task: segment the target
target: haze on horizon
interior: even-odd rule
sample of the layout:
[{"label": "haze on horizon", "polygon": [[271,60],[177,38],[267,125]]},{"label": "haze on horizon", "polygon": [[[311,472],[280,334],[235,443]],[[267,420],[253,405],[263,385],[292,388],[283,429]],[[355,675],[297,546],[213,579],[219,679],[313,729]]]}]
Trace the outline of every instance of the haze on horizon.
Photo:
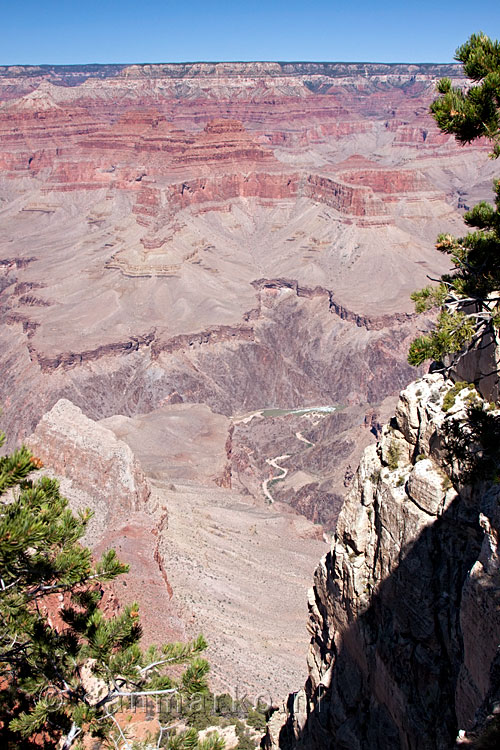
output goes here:
[{"label": "haze on horizon", "polygon": [[212,4],[194,0],[189,5],[167,0],[121,0],[90,0],[78,6],[54,0],[42,4],[34,0],[26,0],[21,4],[3,3],[2,16],[0,65],[148,63],[199,61],[280,61],[405,62],[452,62],[455,48],[473,33],[481,30],[493,38],[500,38],[500,3],[496,0],[483,0],[479,5],[463,0],[422,1],[404,7],[395,0],[378,1],[316,0],[307,5],[297,0],[255,0],[239,4],[225,0],[219,0]]}]

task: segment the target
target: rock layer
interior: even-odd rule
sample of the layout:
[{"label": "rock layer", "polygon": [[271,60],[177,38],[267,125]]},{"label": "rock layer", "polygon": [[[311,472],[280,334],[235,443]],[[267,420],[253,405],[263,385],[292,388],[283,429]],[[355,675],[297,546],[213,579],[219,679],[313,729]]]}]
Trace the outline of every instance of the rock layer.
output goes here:
[{"label": "rock layer", "polygon": [[[152,430],[144,446],[159,478],[172,471],[189,483],[204,473],[221,516],[229,487],[244,498],[229,537],[256,524],[239,524],[238,518],[260,512],[263,530],[269,521],[261,488],[277,455],[291,455],[281,500],[312,519],[334,525],[339,503],[338,485],[349,481],[348,465],[356,465],[360,448],[372,439],[370,419],[414,376],[406,361],[408,343],[430,320],[411,317],[410,291],[446,270],[446,260],[431,248],[437,232],[463,233],[461,210],[477,198],[488,198],[493,170],[484,143],[461,149],[429,123],[427,112],[437,77],[449,74],[457,85],[463,78],[459,66],[432,66],[248,63],[199,64],[188,65],[86,66],[79,68],[23,67],[0,68],[0,315],[1,422],[12,444],[24,438],[61,397],[70,400],[93,420],[108,419],[135,446],[141,444],[140,429]],[[232,426],[242,414],[267,407],[287,408],[333,404],[347,407],[344,433],[338,437],[335,415],[304,435],[302,422],[286,435]],[[277,537],[266,546],[272,552],[309,534],[312,547],[319,530],[282,505],[284,516],[276,519]],[[143,517],[139,525],[101,526],[102,544],[119,537],[124,552],[133,558],[134,539],[145,549],[149,527]],[[217,449],[198,466],[187,450],[178,451],[176,441],[188,446],[215,434]],[[170,449],[162,454],[163,427],[166,416],[179,417]],[[225,560],[222,556],[199,602],[211,601]],[[262,662],[251,665],[256,686],[268,644],[261,645]],[[102,517],[112,521],[106,493],[101,493]],[[272,565],[259,563],[266,573],[262,586],[272,585]],[[123,492],[123,507],[146,507]],[[236,665],[226,640],[214,626],[226,648],[227,664]],[[186,491],[176,503],[182,511],[191,494]],[[261,529],[247,549],[259,548]],[[204,499],[205,485],[193,492]]]},{"label": "rock layer", "polygon": [[[481,144],[460,150],[427,121],[426,109],[439,74],[462,80],[459,66],[406,66],[321,64],[227,63],[193,65],[46,67],[8,67],[0,69],[0,207],[0,310],[3,322],[0,365],[6,376],[0,387],[4,426],[12,442],[23,438],[60,397],[69,398],[95,420],[118,414],[132,416],[159,408],[175,391],[184,402],[204,402],[220,413],[232,415],[267,406],[289,407],[343,400],[364,403],[367,411],[411,378],[401,339],[412,335],[408,297],[415,286],[445,270],[445,261],[430,248],[437,231],[461,232],[462,222],[456,209],[476,193],[485,198],[491,169],[487,158],[477,167]],[[306,352],[298,344],[298,331],[308,337]],[[285,297],[296,291],[297,306]]]},{"label": "rock layer", "polygon": [[80,409],[66,399],[60,399],[49,412],[42,417],[34,433],[26,440],[26,444],[43,463],[48,463],[57,474],[70,480],[82,491],[108,505],[109,512],[123,511],[144,510],[150,496],[150,490],[143,471],[128,445],[116,438],[113,432],[87,418]]},{"label": "rock layer", "polygon": [[[282,747],[428,750],[452,748],[459,730],[471,730],[479,717],[487,715],[500,697],[498,665],[500,567],[499,563],[500,497],[498,486],[486,480],[471,488],[460,483],[460,466],[448,460],[450,421],[465,424],[471,390],[465,389],[457,395],[451,409],[444,411],[443,400],[453,384],[435,373],[413,383],[401,395],[393,422],[384,428],[379,443],[366,449],[340,515],[331,551],[321,560],[309,598],[311,644],[308,659],[309,677],[305,690],[290,698],[288,719],[284,726],[276,716],[268,734],[268,744]],[[490,412],[490,418],[498,420],[499,412]]]}]

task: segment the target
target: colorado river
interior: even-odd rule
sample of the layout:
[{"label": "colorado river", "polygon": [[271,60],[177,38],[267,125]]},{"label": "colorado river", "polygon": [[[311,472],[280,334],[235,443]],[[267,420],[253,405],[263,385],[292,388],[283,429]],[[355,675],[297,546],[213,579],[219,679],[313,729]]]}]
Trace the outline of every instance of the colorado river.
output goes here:
[{"label": "colorado river", "polygon": [[[338,407],[327,405],[329,406],[306,407],[290,409],[272,408],[267,408],[254,411],[247,414],[233,417],[232,421],[234,425],[239,424],[247,424],[255,418],[269,418],[293,415],[297,416],[316,415],[320,418],[332,413],[336,411]],[[282,461],[290,458],[291,454],[285,454],[283,455],[266,459],[266,463],[278,470],[280,473],[263,481],[262,484],[262,490],[267,500],[272,504],[274,500],[269,488],[272,483],[278,480],[283,480],[288,473],[288,469],[282,466],[278,465],[277,461]],[[300,430],[295,433],[296,438],[307,445],[307,447],[314,447],[314,444],[303,435]]]},{"label": "colorado river", "polygon": [[247,414],[233,417],[232,420],[234,424],[250,422],[254,417],[278,417],[291,415],[302,416],[316,413],[319,415],[324,415],[335,412],[338,407],[334,406],[320,406],[316,407],[305,407],[292,409],[270,408],[260,409]]}]

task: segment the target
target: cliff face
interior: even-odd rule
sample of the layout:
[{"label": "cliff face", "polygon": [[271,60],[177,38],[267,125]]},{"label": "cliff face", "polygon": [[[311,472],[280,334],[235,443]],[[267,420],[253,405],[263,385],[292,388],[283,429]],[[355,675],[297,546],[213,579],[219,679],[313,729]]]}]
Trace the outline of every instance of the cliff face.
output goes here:
[{"label": "cliff face", "polygon": [[[411,384],[400,396],[395,418],[383,430],[379,443],[366,449],[342,510],[331,550],[320,562],[309,597],[310,648],[308,657],[309,677],[305,689],[290,697],[288,722],[283,726],[279,712],[272,719],[267,743],[285,747],[370,749],[441,749],[453,747],[458,733],[482,722],[500,696],[498,643],[500,639],[499,571],[500,487],[487,477],[472,488],[463,484],[464,474],[471,464],[484,469],[489,446],[479,454],[465,412],[472,401],[481,407],[484,421],[491,425],[498,419],[498,411],[493,411],[467,387],[455,395],[452,383],[433,373]],[[452,441],[464,442],[469,445],[459,462],[448,458]]]},{"label": "cliff face", "polygon": [[41,419],[32,435],[24,441],[41,462],[61,481],[61,490],[69,499],[74,510],[78,512],[90,507],[93,515],[87,528],[85,543],[94,548],[102,541],[103,537],[113,526],[117,518],[123,521],[123,515],[153,510],[154,504],[149,484],[142,469],[128,445],[116,438],[112,431],[88,418],[77,406],[65,399],[61,399]]},{"label": "cliff face", "polygon": [[[222,415],[237,418],[258,409],[343,404],[346,429],[325,448],[313,434],[309,471],[302,470],[306,442],[295,436],[308,422],[297,423],[279,454],[291,454],[281,498],[314,519],[334,524],[348,464],[355,466],[371,434],[359,427],[375,409],[383,423],[380,407],[414,376],[406,361],[407,344],[429,324],[411,316],[410,292],[447,270],[447,260],[431,247],[438,232],[463,235],[462,207],[489,197],[489,183],[495,172],[482,142],[459,149],[451,136],[441,133],[427,115],[437,78],[448,75],[460,86],[464,75],[459,65],[405,65],[280,62],[208,63],[162,65],[20,66],[0,67],[0,317],[1,423],[12,445],[30,434],[41,417],[61,398],[69,399],[93,419],[149,414],[175,398],[184,403],[205,404]],[[274,449],[257,446],[254,419],[234,452],[233,480],[261,500]]]}]

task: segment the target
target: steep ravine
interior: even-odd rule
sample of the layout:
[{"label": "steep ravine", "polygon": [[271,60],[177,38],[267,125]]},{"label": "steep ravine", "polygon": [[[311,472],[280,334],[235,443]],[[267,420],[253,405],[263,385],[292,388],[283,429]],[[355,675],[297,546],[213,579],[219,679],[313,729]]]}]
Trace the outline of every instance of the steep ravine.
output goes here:
[{"label": "steep ravine", "polygon": [[464,462],[449,461],[449,427],[456,421],[467,435],[466,407],[475,400],[489,419],[498,420],[499,414],[467,388],[443,401],[454,384],[433,373],[411,384],[401,394],[394,419],[383,429],[380,442],[366,449],[341,512],[331,550],[319,563],[309,595],[309,628],[311,639],[308,660],[309,676],[304,689],[289,696],[287,709],[275,711],[268,726],[267,747],[350,750],[446,750],[483,723],[499,704],[500,572],[499,562],[500,486],[489,478],[468,487],[463,480]]}]

